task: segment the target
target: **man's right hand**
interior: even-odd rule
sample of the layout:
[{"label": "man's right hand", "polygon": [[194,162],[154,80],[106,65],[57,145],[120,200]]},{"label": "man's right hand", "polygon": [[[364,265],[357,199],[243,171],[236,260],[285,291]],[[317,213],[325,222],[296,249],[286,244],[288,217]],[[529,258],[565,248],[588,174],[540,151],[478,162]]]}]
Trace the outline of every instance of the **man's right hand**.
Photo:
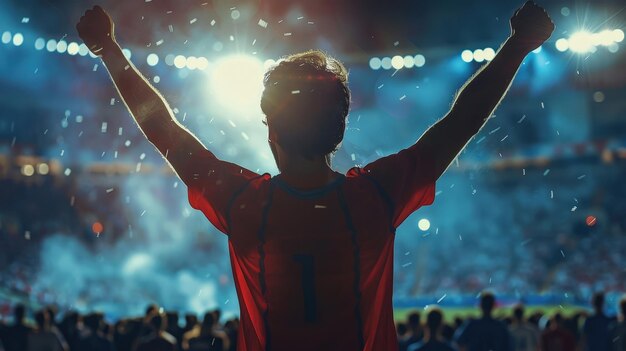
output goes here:
[{"label": "man's right hand", "polygon": [[86,11],[84,15],[80,18],[79,22],[76,26],[79,35],[89,49],[94,55],[101,56],[104,49],[115,42],[114,31],[114,25],[110,16],[99,6],[95,6],[91,9]]}]

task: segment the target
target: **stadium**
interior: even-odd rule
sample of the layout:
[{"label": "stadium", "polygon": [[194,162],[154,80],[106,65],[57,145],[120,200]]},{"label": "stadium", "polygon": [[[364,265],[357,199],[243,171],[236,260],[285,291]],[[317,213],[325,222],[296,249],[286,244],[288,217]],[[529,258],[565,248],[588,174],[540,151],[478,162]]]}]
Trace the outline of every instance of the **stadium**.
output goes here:
[{"label": "stadium", "polygon": [[[177,348],[199,350],[236,350],[240,307],[227,237],[189,204],[187,187],[134,122],[110,78],[105,64],[83,42],[74,27],[92,4],[71,1],[9,0],[0,6],[0,351],[21,350],[10,331],[19,321],[14,312],[24,307],[24,319],[32,330],[44,318],[64,341],[58,350],[81,350],[81,334],[93,326],[121,351],[136,349],[137,339],[156,324],[177,338]],[[626,47],[626,10],[622,1],[544,1],[540,3],[557,27],[548,40],[525,57],[504,100],[437,181],[433,204],[416,210],[397,228],[393,250],[393,314],[401,347],[422,339],[432,310],[443,311],[442,338],[457,348],[459,332],[472,317],[480,318],[480,305],[485,296],[495,295],[494,318],[514,326],[513,309],[523,303],[529,321],[540,334],[563,323],[581,350],[626,350],[626,328],[620,302],[626,290]],[[103,1],[100,5],[112,16],[123,53],[168,102],[174,117],[219,158],[258,173],[279,174],[260,105],[264,73],[290,54],[317,48],[340,60],[348,68],[351,95],[344,139],[332,157],[332,167],[342,174],[409,147],[449,111],[458,91],[482,66],[490,63],[510,33],[509,19],[522,4],[516,1],[328,1]],[[592,315],[599,295],[604,298],[600,311],[613,323],[605,344],[592,344],[584,322]],[[184,332],[200,332],[203,316],[220,345],[190,346]],[[306,350],[306,340],[291,349]]]}]

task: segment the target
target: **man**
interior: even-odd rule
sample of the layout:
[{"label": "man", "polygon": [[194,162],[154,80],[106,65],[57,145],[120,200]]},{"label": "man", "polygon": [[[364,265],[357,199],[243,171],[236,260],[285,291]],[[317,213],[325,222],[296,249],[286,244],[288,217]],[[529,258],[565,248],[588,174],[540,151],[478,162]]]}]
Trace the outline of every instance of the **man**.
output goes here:
[{"label": "man", "polygon": [[165,316],[158,312],[153,313],[149,323],[152,328],[152,332],[149,334],[139,339],[135,351],[174,351],[178,350],[177,344],[177,340],[171,335],[164,330],[166,321]]},{"label": "man", "polygon": [[582,349],[584,351],[609,351],[611,348],[612,339],[610,333],[610,329],[614,321],[614,319],[605,315],[604,310],[604,293],[598,292],[593,295],[591,303],[594,309],[594,314],[586,318],[583,326],[581,339]]},{"label": "man", "polygon": [[517,304],[513,310],[513,316],[511,325],[509,327],[509,331],[511,335],[513,343],[513,351],[533,351],[538,350],[539,344],[539,339],[540,335],[537,327],[524,320],[524,306],[521,304]]},{"label": "man", "polygon": [[228,350],[230,346],[228,336],[224,331],[218,330],[218,320],[216,317],[217,313],[213,312],[207,312],[204,316],[202,323],[190,331],[184,334],[182,345],[184,350],[195,351],[224,351]]},{"label": "man", "polygon": [[576,351],[576,341],[574,335],[569,330],[564,327],[564,322],[563,317],[560,313],[556,313],[550,321],[548,328],[541,334],[541,351]]},{"label": "man", "polygon": [[407,351],[455,351],[455,349],[446,342],[440,335],[443,324],[443,312],[438,308],[432,308],[427,315],[426,326],[426,332],[423,338],[423,340],[409,346]]},{"label": "man", "polygon": [[492,317],[493,310],[495,306],[495,295],[489,292],[482,292],[480,299],[480,307],[482,315],[480,319],[473,319],[469,321],[457,331],[456,341],[461,351],[507,351],[512,350],[512,343],[510,335],[506,326],[503,322],[497,320]]},{"label": "man", "polygon": [[4,346],[7,351],[20,351],[25,350],[28,336],[33,329],[32,327],[25,322],[26,307],[22,304],[17,304],[14,308],[13,314],[14,318],[13,325],[7,327],[3,336]]},{"label": "man", "polygon": [[69,347],[60,332],[53,325],[53,320],[51,319],[49,310],[44,308],[35,314],[35,320],[37,325],[36,329],[30,332],[27,339],[27,346],[25,350],[30,351],[69,351]]},{"label": "man", "polygon": [[619,319],[617,323],[613,326],[612,331],[613,351],[626,351],[626,295],[620,299],[619,304]]},{"label": "man", "polygon": [[237,339],[238,350],[292,350],[295,344],[299,350],[394,350],[398,348],[392,314],[393,248],[395,230],[411,213],[434,200],[435,182],[472,137],[479,131],[505,94],[525,56],[548,39],[555,27],[545,11],[529,1],[511,19],[511,34],[495,58],[468,82],[458,95],[449,113],[431,128],[413,146],[360,168],[353,168],[343,175],[330,168],[330,157],[343,139],[350,100],[346,70],[340,62],[318,51],[311,51],[286,57],[266,73],[261,106],[266,118],[270,146],[280,171],[280,175],[258,174],[237,165],[217,159],[203,144],[178,122],[164,99],[124,56],[115,39],[113,22],[106,12],[97,6],[85,13],[76,28],[90,51],[102,58],[123,100],[146,137],[156,146],[188,188],[190,205],[202,212],[219,230],[228,235],[231,263],[240,306],[241,329]]},{"label": "man", "polygon": [[72,351],[113,351],[114,347],[113,342],[102,332],[103,322],[103,315],[99,313],[90,313],[84,317],[83,322],[85,328],[81,334],[75,348],[72,348]]}]

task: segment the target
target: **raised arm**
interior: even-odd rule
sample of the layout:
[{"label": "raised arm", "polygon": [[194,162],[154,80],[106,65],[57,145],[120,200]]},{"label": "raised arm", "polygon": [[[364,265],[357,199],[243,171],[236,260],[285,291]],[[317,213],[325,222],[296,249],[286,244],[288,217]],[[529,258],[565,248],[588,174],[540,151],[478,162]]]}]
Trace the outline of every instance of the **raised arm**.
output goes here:
[{"label": "raised arm", "polygon": [[91,10],[87,10],[76,26],[80,37],[94,54],[101,57],[119,93],[134,119],[149,141],[164,155],[181,179],[187,184],[198,175],[198,165],[191,161],[193,155],[208,152],[199,140],[177,121],[169,106],[163,97],[141,74],[132,63],[124,56],[120,47],[115,39],[113,22],[108,14],[100,6],[94,6]]},{"label": "raised arm", "polygon": [[422,152],[429,155],[433,158],[435,167],[433,175],[435,179],[442,175],[449,165],[453,161],[468,142],[484,125],[506,93],[520,65],[527,54],[538,47],[549,38],[554,29],[554,25],[545,10],[529,0],[514,14],[510,21],[511,27],[511,34],[501,47],[493,60],[485,65],[471,78],[463,86],[457,96],[448,114],[425,132],[415,145]]}]

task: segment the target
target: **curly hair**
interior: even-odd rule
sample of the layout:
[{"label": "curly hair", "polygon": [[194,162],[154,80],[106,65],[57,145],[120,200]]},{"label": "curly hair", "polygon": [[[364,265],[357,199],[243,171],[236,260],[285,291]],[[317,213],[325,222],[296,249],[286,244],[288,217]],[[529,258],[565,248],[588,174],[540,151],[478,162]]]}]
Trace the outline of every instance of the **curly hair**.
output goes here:
[{"label": "curly hair", "polygon": [[266,121],[277,133],[280,146],[288,152],[297,154],[310,159],[317,156],[324,156],[335,152],[343,139],[350,102],[350,92],[347,86],[348,72],[341,62],[317,49],[284,57],[264,74],[264,90],[261,100],[261,108],[266,117]]}]

